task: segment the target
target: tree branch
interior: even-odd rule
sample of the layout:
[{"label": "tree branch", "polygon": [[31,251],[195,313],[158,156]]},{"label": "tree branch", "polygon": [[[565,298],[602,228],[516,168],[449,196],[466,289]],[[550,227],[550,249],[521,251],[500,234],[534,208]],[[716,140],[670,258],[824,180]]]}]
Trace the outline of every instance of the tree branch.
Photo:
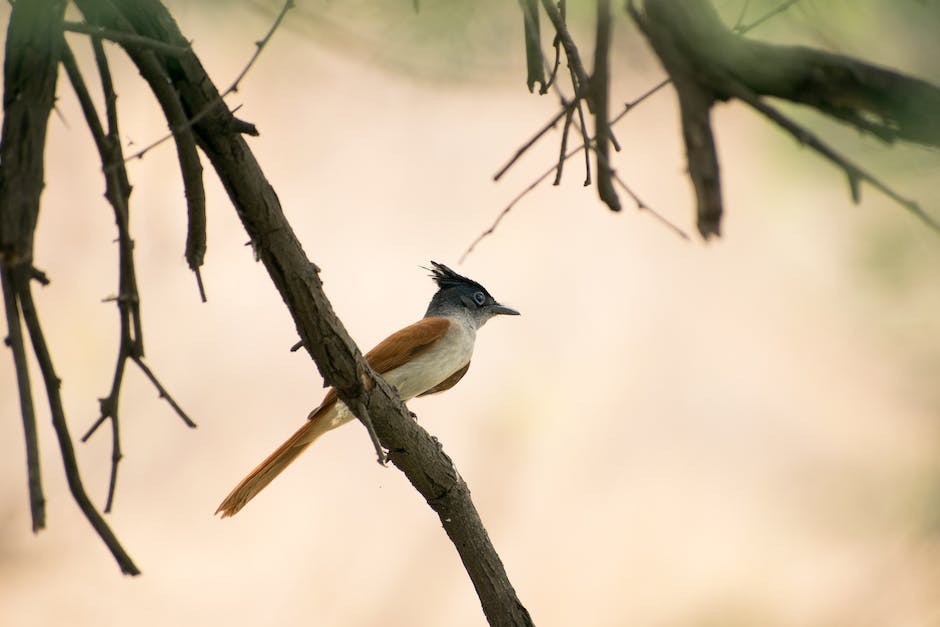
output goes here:
[{"label": "tree branch", "polygon": [[[193,126],[199,145],[212,162],[260,258],[291,313],[300,336],[328,384],[335,387],[341,400],[350,408],[364,407],[391,459],[433,508],[458,552],[475,587],[488,620],[495,625],[530,625],[531,619],[515,593],[469,497],[469,490],[437,443],[414,421],[392,388],[371,370],[327,301],[315,266],[309,261],[284,214],[277,197],[243,138],[234,128],[231,117],[218,92],[194,54],[174,59],[162,59],[163,69],[189,111],[209,112]],[[134,30],[145,36],[171,43],[186,41],[163,6],[155,0],[135,1]],[[103,12],[95,16],[104,27],[114,28],[113,16]],[[95,0],[76,0],[79,7],[88,18],[95,12],[86,10]]]},{"label": "tree branch", "polygon": [[97,39],[106,39],[114,42],[145,49],[153,50],[172,55],[184,54],[189,50],[189,46],[177,46],[149,39],[133,33],[102,28],[79,22],[65,21],[64,26],[64,31],[89,35]]},{"label": "tree branch", "polygon": [[[167,120],[175,141],[187,206],[188,224],[185,257],[190,268],[195,274],[201,300],[205,303],[206,297],[200,269],[203,264],[206,250],[206,221],[205,194],[202,177],[202,167],[189,121],[179,96],[169,81],[161,62],[153,49],[120,42],[152,90]],[[109,2],[98,0],[85,4],[86,21],[94,28],[101,28],[139,34],[129,16],[123,15]],[[99,12],[112,18],[109,26],[93,23],[91,18]],[[135,8],[127,6],[127,14],[135,14]],[[188,41],[174,45],[188,48]]]},{"label": "tree branch", "polygon": [[143,362],[143,340],[140,319],[140,304],[133,253],[134,245],[129,232],[129,199],[131,191],[120,144],[116,108],[116,97],[111,80],[108,63],[99,39],[93,38],[95,56],[101,78],[107,111],[108,131],[104,130],[95,106],[73,54],[67,44],[63,45],[62,57],[63,65],[79,101],[84,116],[99,154],[105,179],[105,196],[113,208],[118,231],[119,261],[119,295],[113,299],[117,303],[120,325],[117,359],[110,392],[106,397],[100,399],[100,416],[81,439],[86,442],[100,425],[109,419],[112,429],[112,452],[109,485],[104,512],[110,512],[114,502],[117,480],[118,466],[123,457],[120,438],[119,400],[128,358],[133,360],[155,384],[161,396],[169,398],[171,404],[191,428],[195,426],[168,395]]},{"label": "tree branch", "polygon": [[37,427],[24,340],[20,323],[20,313],[12,279],[11,271],[5,268],[0,268],[0,275],[8,329],[6,341],[12,352],[17,381],[21,412],[24,429],[30,509],[33,533],[37,532],[45,527],[45,499],[42,486]]},{"label": "tree branch", "polygon": [[46,388],[53,424],[60,447],[68,484],[73,497],[88,520],[115,557],[121,569],[125,574],[138,575],[140,571],[126,552],[108,525],[92,503],[85,490],[80,475],[71,436],[69,432],[59,390],[61,382],[56,373],[44,337],[32,297],[28,274],[22,266],[12,270],[13,284],[21,304],[22,313]]},{"label": "tree branch", "polygon": [[[907,199],[822,143],[811,133],[762,101],[761,96],[771,96],[810,106],[824,114],[888,142],[898,139],[940,147],[940,87],[860,60],[804,47],[772,45],[747,39],[726,28],[708,0],[689,0],[681,3],[668,0],[646,0],[642,14],[631,0],[627,10],[650,42],[677,87],[690,173],[698,201],[698,227],[703,236],[718,234],[722,208],[719,174],[709,116],[714,101],[739,98],[845,171],[849,179],[852,199],[858,201],[858,182],[868,182],[913,213],[932,229],[940,231],[940,221],[921,210],[917,203]],[[772,14],[790,7],[794,2],[784,2]],[[763,17],[746,28],[760,24]]]},{"label": "tree branch", "polygon": [[592,99],[594,106],[595,134],[595,151],[597,155],[597,178],[598,196],[613,211],[620,211],[621,205],[613,184],[613,171],[609,162],[609,151],[611,136],[609,121],[609,58],[611,9],[609,0],[598,0],[597,5],[597,19],[594,64],[594,70],[591,83]]}]

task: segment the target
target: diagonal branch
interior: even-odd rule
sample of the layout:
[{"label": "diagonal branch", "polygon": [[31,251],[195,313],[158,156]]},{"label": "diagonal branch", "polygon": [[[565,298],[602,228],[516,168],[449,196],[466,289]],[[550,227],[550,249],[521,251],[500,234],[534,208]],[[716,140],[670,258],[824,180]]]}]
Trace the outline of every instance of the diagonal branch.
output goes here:
[{"label": "diagonal branch", "polygon": [[[309,261],[282,210],[278,198],[243,138],[232,125],[231,114],[222,103],[221,96],[194,55],[186,55],[171,63],[165,59],[162,68],[190,111],[210,111],[193,127],[200,146],[213,164],[261,260],[294,319],[299,334],[328,384],[335,387],[341,400],[351,408],[364,406],[392,463],[402,471],[436,513],[461,558],[480,599],[484,612],[493,625],[531,625],[531,618],[514,591],[503,566],[470,499],[469,490],[438,443],[415,423],[391,387],[371,370],[326,299],[315,265]],[[173,20],[157,0],[138,0],[135,5],[140,22],[136,22],[139,34],[171,43],[186,41]],[[76,0],[86,17],[95,13],[84,10],[96,0]],[[97,15],[104,27],[115,27],[108,15]]]}]

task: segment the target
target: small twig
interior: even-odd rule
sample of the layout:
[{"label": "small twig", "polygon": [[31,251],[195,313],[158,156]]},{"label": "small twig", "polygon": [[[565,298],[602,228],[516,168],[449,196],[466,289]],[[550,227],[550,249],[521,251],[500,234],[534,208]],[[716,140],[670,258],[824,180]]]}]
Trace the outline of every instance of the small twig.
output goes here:
[{"label": "small twig", "polygon": [[745,88],[739,86],[732,94],[745,102],[789,133],[801,144],[809,147],[843,170],[848,178],[850,193],[854,203],[858,203],[860,199],[859,181],[864,181],[907,210],[936,232],[940,233],[940,221],[924,211],[917,202],[904,196],[842,155],[805,128],[790,119],[774,107],[769,105]]},{"label": "small twig", "polygon": [[750,4],[750,0],[744,0],[733,30],[738,31],[742,27],[744,19],[745,18]]},{"label": "small twig", "polygon": [[776,15],[785,11],[798,2],[800,0],[786,0],[776,7],[770,10],[766,13],[749,24],[745,25],[741,25],[740,22],[735,26],[735,32],[742,34],[747,32],[755,28]]},{"label": "small twig", "polygon": [[240,84],[257,60],[290,9],[295,6],[294,0],[286,0],[272,26],[264,37],[255,43],[256,49],[248,62],[225,91],[221,93],[218,100],[208,104],[185,122],[182,126],[171,126],[171,132],[149,144],[140,150],[127,157],[126,161],[143,158],[146,153],[173,137],[175,134],[191,128],[212,112],[214,108],[224,101],[224,98],[233,93],[237,92]]},{"label": "small twig", "polygon": [[[542,95],[546,94],[550,88],[554,85],[558,70],[560,66],[561,42],[557,32],[553,39],[552,45],[554,49],[554,59],[548,80],[543,86],[539,93]],[[559,7],[562,20],[566,20],[566,4],[565,0],[559,0]]]},{"label": "small twig", "polygon": [[585,90],[589,89],[590,79],[581,60],[579,51],[567,27],[563,16],[553,0],[542,0],[543,7],[550,20],[565,51],[569,67],[574,77],[575,99],[586,97]]},{"label": "small twig", "polygon": [[573,109],[569,108],[566,114],[560,143],[558,160],[556,168],[556,175],[552,185],[556,186],[560,185],[563,173],[563,168],[567,158],[567,148],[569,133],[573,117]]},{"label": "small twig", "polygon": [[589,150],[591,139],[588,134],[583,108],[581,104],[581,99],[577,99],[575,102],[579,122],[578,127],[582,136],[582,146],[585,156],[585,179],[582,185],[586,187],[591,186],[591,178],[590,157]]},{"label": "small twig", "polygon": [[691,240],[690,236],[684,230],[640,199],[636,193],[630,188],[616,172],[612,170],[612,177],[631,198],[637,206],[638,210],[649,212],[655,218],[670,229],[681,238],[685,240]]},{"label": "small twig", "polygon": [[353,413],[359,418],[366,428],[374,447],[379,465],[386,466],[388,460],[383,446],[376,431],[370,415],[367,408],[362,402],[358,402]]},{"label": "small twig", "polygon": [[229,93],[237,92],[240,83],[259,57],[261,53],[273,36],[275,32],[282,22],[288,11],[295,6],[294,0],[286,0],[270,29],[263,38],[255,43],[256,49],[249,61],[226,91],[220,96],[223,98]]},{"label": "small twig", "polygon": [[131,191],[123,158],[119,136],[116,100],[108,62],[99,38],[93,36],[92,41],[106,105],[107,133],[103,128],[94,104],[73,54],[65,43],[62,54],[63,65],[77,96],[101,159],[106,183],[106,197],[113,209],[118,230],[119,258],[119,295],[106,301],[114,301],[118,306],[120,325],[119,347],[111,388],[108,395],[100,400],[101,414],[80,440],[87,441],[106,420],[110,420],[112,433],[111,469],[106,503],[104,509],[106,513],[112,510],[116,489],[119,463],[123,458],[120,439],[119,400],[128,358],[140,364],[144,353],[139,297],[133,253],[134,246],[129,229],[129,199]]},{"label": "small twig", "polygon": [[84,34],[109,40],[127,46],[153,50],[177,56],[190,52],[190,48],[175,45],[145,37],[132,32],[123,32],[81,22],[65,21],[64,26],[65,31]]},{"label": "small twig", "polygon": [[543,136],[553,128],[561,118],[569,115],[572,110],[573,103],[564,103],[561,110],[545,125],[533,136],[521,146],[509,160],[497,172],[493,177],[493,181],[499,181],[502,176],[508,171],[521,156]]},{"label": "small twig", "polygon": [[42,486],[38,439],[35,414],[25,347],[20,320],[20,315],[10,269],[0,269],[0,279],[5,307],[8,330],[6,342],[12,351],[19,395],[21,414],[23,423],[26,453],[27,475],[32,529],[34,534],[45,527],[45,499]]},{"label": "small twig", "polygon": [[204,285],[202,277],[200,268],[198,266],[193,269],[197,282],[197,286],[201,301],[201,302],[206,303],[207,299]]},{"label": "small twig", "polygon": [[159,397],[165,399],[170,405],[174,411],[183,421],[189,428],[196,428],[197,426],[164,387],[151,370],[141,358],[132,355],[130,358],[136,364],[152,383],[159,393]]}]

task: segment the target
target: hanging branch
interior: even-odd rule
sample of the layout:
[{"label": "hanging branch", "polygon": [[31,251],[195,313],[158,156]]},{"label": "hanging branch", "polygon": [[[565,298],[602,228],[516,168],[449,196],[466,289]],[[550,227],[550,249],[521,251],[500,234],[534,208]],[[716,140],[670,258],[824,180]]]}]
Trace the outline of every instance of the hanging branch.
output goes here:
[{"label": "hanging branch", "polygon": [[65,44],[62,30],[65,0],[32,0],[13,4],[8,28],[4,74],[4,114],[0,145],[0,267],[9,334],[9,344],[13,352],[26,440],[31,509],[34,531],[43,527],[44,519],[34,409],[26,362],[25,343],[19,322],[22,318],[35,354],[46,392],[71,494],[85,516],[113,554],[123,572],[136,575],[140,572],[84,491],[59,392],[60,383],[47,347],[31,292],[31,281],[49,282],[32,264],[33,240],[43,183],[45,135],[55,96],[58,65]]},{"label": "hanging branch", "polygon": [[591,81],[592,100],[594,104],[595,136],[594,149],[597,155],[597,184],[599,198],[613,211],[620,211],[621,205],[613,185],[613,170],[609,163],[610,129],[608,114],[609,110],[609,58],[611,9],[609,0],[598,0],[594,69]]},{"label": "hanging branch", "polygon": [[118,231],[119,264],[119,280],[118,295],[111,299],[117,303],[120,325],[117,360],[109,394],[99,400],[101,414],[80,440],[87,441],[107,419],[112,426],[112,452],[109,485],[104,513],[110,512],[114,501],[119,463],[122,458],[120,433],[119,400],[128,358],[136,363],[154,383],[162,397],[166,397],[189,427],[196,426],[166,392],[142,361],[144,352],[140,312],[140,304],[133,253],[134,245],[129,229],[129,200],[131,189],[124,163],[119,134],[115,94],[108,64],[100,39],[93,36],[92,43],[105,99],[108,127],[105,131],[74,56],[66,43],[63,47],[62,62],[77,97],[101,160],[105,181],[105,196],[113,210]]},{"label": "hanging branch", "polygon": [[[153,47],[143,47],[136,43],[119,42],[134,61],[158,102],[173,132],[187,206],[188,225],[185,257],[190,268],[195,274],[201,301],[207,301],[200,268],[203,264],[206,250],[206,220],[205,193],[203,185],[201,164],[188,118],[177,93],[173,88],[165,71],[161,64]],[[125,33],[137,34],[130,21],[122,17],[111,27],[104,27],[99,24],[91,24],[90,30],[98,28]],[[95,8],[99,11],[107,10],[103,2]],[[176,48],[188,48],[188,44],[178,44]],[[109,163],[110,167],[115,167],[116,163]],[[170,56],[179,58],[179,53]]]},{"label": "hanging branch", "polygon": [[8,330],[6,341],[12,352],[17,382],[24,431],[27,467],[27,479],[29,495],[32,530],[35,534],[45,527],[45,499],[42,487],[38,437],[26,352],[20,321],[20,312],[10,270],[3,268],[0,272],[0,276]]},{"label": "hanging branch", "polygon": [[74,499],[92,526],[115,557],[123,573],[137,576],[141,572],[119,542],[108,525],[92,503],[85,490],[80,475],[74,450],[72,438],[69,431],[59,390],[60,380],[55,371],[32,297],[30,283],[31,276],[26,267],[20,266],[11,271],[13,285],[21,304],[21,311],[45,385],[50,407],[53,425],[59,444],[69,487]]}]

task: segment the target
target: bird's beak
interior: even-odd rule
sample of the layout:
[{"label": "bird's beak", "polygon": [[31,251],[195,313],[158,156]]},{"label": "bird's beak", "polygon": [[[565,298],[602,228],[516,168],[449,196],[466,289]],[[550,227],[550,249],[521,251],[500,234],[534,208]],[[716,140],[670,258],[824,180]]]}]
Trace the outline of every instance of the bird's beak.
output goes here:
[{"label": "bird's beak", "polygon": [[489,308],[491,312],[495,315],[520,315],[520,312],[512,308],[496,303]]}]

